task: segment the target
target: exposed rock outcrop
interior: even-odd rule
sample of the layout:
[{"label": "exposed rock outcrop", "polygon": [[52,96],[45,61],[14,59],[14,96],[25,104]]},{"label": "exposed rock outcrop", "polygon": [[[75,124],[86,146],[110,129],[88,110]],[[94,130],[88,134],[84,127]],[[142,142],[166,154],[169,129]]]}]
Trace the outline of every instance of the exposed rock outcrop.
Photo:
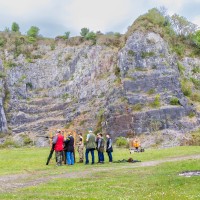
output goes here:
[{"label": "exposed rock outcrop", "polygon": [[[155,131],[167,129],[187,131],[194,129],[200,126],[200,121],[199,114],[189,102],[182,92],[180,81],[180,74],[177,64],[178,60],[176,56],[170,52],[168,45],[159,34],[152,32],[145,33],[136,31],[128,38],[124,47],[119,50],[108,46],[90,45],[78,45],[73,47],[60,43],[53,50],[47,45],[40,44],[35,53],[42,55],[42,57],[28,62],[22,54],[14,59],[11,55],[4,52],[5,60],[13,59],[16,66],[6,69],[7,77],[0,80],[1,87],[3,87],[3,80],[6,84],[6,90],[9,91],[10,96],[6,113],[8,124],[13,134],[28,132],[44,134],[54,127],[63,127],[71,125],[71,128],[85,131],[87,127],[91,126],[97,131],[109,132],[115,137],[121,135],[125,136],[144,133],[148,134]],[[0,131],[7,131],[7,125],[2,101],[4,91],[2,89],[0,103]],[[191,66],[191,63],[196,62],[199,66],[200,59],[185,58],[182,62]],[[195,113],[195,123],[187,120],[188,116],[191,112]],[[170,101],[173,98],[179,99],[179,103],[175,105],[171,105]],[[188,74],[192,70],[187,70]]]},{"label": "exposed rock outcrop", "polygon": [[[121,72],[123,85],[124,97],[127,101],[127,111],[120,115],[110,111],[107,117],[107,131],[112,133],[117,136],[128,133],[133,134],[150,133],[156,131],[165,129],[182,130],[186,131],[191,130],[191,126],[188,127],[180,120],[188,116],[189,112],[194,112],[194,108],[189,104],[181,89],[180,80],[180,74],[177,65],[178,59],[172,54],[170,54],[168,44],[159,36],[161,35],[151,32],[146,33],[134,32],[128,39],[124,48],[119,53],[119,65]],[[170,100],[173,98],[178,98],[181,105],[170,105]],[[195,126],[199,126],[200,122],[198,118]]]},{"label": "exposed rock outcrop", "polygon": [[[7,121],[4,109],[3,102],[5,101],[5,97],[4,84],[3,80],[1,78],[0,81],[0,132],[6,133],[7,131],[8,133]],[[0,70],[2,73],[2,77],[3,79],[3,68],[1,60],[0,63]]]}]

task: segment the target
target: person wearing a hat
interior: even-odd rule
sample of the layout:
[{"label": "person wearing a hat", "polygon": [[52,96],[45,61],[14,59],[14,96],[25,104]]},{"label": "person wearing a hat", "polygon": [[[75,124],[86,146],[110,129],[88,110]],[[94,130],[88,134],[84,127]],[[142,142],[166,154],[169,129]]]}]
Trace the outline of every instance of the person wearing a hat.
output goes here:
[{"label": "person wearing a hat", "polygon": [[53,144],[55,144],[54,149],[56,154],[56,158],[57,166],[61,166],[62,164],[62,157],[63,147],[64,137],[61,133],[61,131],[59,128],[56,132],[56,136],[54,137],[53,138]]},{"label": "person wearing a hat", "polygon": [[86,145],[85,159],[86,158],[85,164],[89,164],[89,160],[88,155],[90,151],[91,153],[92,159],[92,163],[90,164],[94,164],[95,157],[94,156],[94,151],[96,147],[96,139],[94,134],[91,128],[90,128],[88,132],[90,133],[87,134]]}]

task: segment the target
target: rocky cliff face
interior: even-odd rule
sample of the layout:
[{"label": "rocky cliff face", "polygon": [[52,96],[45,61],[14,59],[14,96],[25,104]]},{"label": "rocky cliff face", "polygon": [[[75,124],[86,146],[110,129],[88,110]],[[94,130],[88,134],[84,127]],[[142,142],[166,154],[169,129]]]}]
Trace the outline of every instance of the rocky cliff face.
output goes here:
[{"label": "rocky cliff face", "polygon": [[[178,61],[177,57],[170,51],[167,43],[162,39],[160,35],[153,32],[144,33],[140,32],[134,32],[127,40],[125,46],[120,50],[106,46],[92,45],[80,45],[72,47],[59,43],[53,51],[49,45],[40,44],[33,54],[43,56],[28,62],[22,54],[16,58],[11,54],[5,51],[0,53],[5,55],[5,60],[14,60],[15,66],[6,69],[6,77],[0,79],[1,92],[0,105],[0,131],[7,132],[7,121],[9,128],[13,134],[25,133],[44,134],[54,127],[69,127],[80,131],[84,131],[90,126],[97,131],[110,132],[114,137],[123,136],[146,133],[147,134],[160,130],[166,130],[187,131],[200,126],[200,121],[199,114],[184,95],[181,88],[180,81],[180,72],[177,65]],[[185,58],[179,62],[183,62],[185,66],[189,65],[188,70],[184,73],[190,73],[194,66],[199,65],[200,59]],[[175,105],[171,105],[172,99],[177,99],[180,101]],[[188,118],[189,113],[194,113],[194,117],[192,121]],[[6,101],[7,105],[4,109],[2,101]],[[5,70],[5,66],[1,63],[2,70]],[[5,93],[10,95],[7,99]]]},{"label": "rocky cliff face", "polygon": [[[120,135],[127,132],[140,134],[143,133],[150,133],[157,130],[168,129],[174,129],[178,130],[183,129],[187,129],[186,125],[180,121],[190,113],[194,111],[192,107],[188,102],[181,89],[180,80],[180,74],[177,65],[178,61],[174,55],[170,54],[168,45],[165,42],[159,35],[152,32],[145,34],[140,32],[136,32],[131,36],[129,37],[124,48],[119,53],[119,57],[118,61],[121,72],[121,77],[123,84],[124,97],[127,101],[127,112],[124,112],[120,115],[110,112],[108,118],[108,130],[114,134],[117,132]],[[171,98],[175,98],[179,99],[180,105],[170,105]]]},{"label": "rocky cliff face", "polygon": [[[1,78],[0,80],[0,132],[4,132],[3,133],[8,131],[7,123],[7,119],[6,118],[4,109],[3,100],[5,98],[4,83],[4,82]],[[4,72],[3,71],[3,67],[1,61],[0,62],[0,71]],[[2,77],[3,79],[4,75],[2,72]]]}]

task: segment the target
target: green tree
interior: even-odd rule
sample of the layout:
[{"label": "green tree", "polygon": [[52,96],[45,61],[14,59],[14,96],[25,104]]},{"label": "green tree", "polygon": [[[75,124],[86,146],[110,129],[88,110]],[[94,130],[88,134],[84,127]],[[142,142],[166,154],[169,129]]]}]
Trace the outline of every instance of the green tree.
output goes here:
[{"label": "green tree", "polygon": [[28,30],[27,34],[29,37],[33,37],[34,38],[38,37],[39,31],[40,29],[39,28],[35,26],[30,26],[32,27]]},{"label": "green tree", "polygon": [[179,14],[175,14],[171,16],[171,24],[173,29],[176,33],[178,35],[187,36],[192,34],[196,31],[197,27],[198,26],[190,22],[185,18],[181,16],[177,15]]},{"label": "green tree", "polygon": [[64,35],[65,39],[69,39],[70,34],[69,30],[68,32],[65,32]]},{"label": "green tree", "polygon": [[19,32],[20,27],[19,26],[16,22],[13,22],[12,25],[11,30],[14,32]]},{"label": "green tree", "polygon": [[85,37],[85,39],[90,40],[91,40],[95,41],[96,39],[96,34],[92,31],[88,33],[87,33]]},{"label": "green tree", "polygon": [[89,29],[87,28],[82,28],[80,34],[83,38],[84,37],[89,33]]}]

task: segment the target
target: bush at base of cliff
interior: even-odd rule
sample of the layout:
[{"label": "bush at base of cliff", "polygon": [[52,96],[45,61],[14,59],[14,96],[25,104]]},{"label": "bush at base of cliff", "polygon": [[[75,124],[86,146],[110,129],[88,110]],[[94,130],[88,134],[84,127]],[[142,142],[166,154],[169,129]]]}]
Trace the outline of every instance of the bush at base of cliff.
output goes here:
[{"label": "bush at base of cliff", "polygon": [[199,130],[192,132],[189,138],[190,139],[186,139],[188,140],[182,142],[182,145],[186,146],[184,145],[191,146],[200,146],[200,128]]},{"label": "bush at base of cliff", "polygon": [[7,137],[4,142],[5,143],[0,144],[0,148],[6,148],[15,147],[16,148],[20,146],[18,145],[17,144],[13,139],[12,137]]},{"label": "bush at base of cliff", "polygon": [[124,137],[117,137],[115,142],[116,146],[121,147],[126,147],[128,143],[127,139]]}]

